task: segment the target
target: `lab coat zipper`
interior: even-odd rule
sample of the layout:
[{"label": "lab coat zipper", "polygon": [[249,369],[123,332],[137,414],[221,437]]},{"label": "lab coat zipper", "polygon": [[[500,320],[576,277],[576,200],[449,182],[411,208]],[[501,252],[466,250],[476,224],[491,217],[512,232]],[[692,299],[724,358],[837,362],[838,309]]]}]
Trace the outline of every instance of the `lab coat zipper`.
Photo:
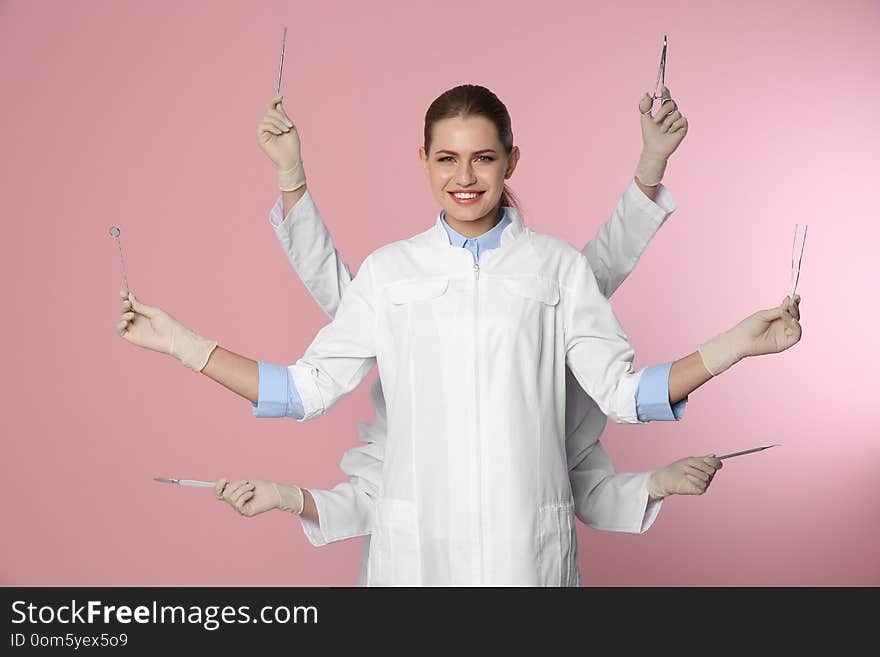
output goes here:
[{"label": "lab coat zipper", "polygon": [[474,253],[474,402],[474,420],[476,424],[476,430],[474,434],[476,438],[476,444],[477,470],[479,478],[479,494],[480,498],[476,507],[479,511],[479,521],[478,542],[480,547],[479,560],[479,573],[475,580],[483,584],[485,576],[485,566],[483,562],[486,552],[483,542],[483,478],[483,460],[482,437],[480,433],[480,369],[479,356],[480,314],[480,265],[477,261],[477,257]]},{"label": "lab coat zipper", "polygon": [[474,253],[474,364],[475,386],[475,408],[477,467],[479,479],[479,492],[480,498],[476,507],[479,511],[479,574],[477,581],[485,584],[485,563],[484,529],[485,525],[483,514],[484,482],[485,478],[483,470],[482,445],[482,438],[480,422],[479,353],[479,279],[480,267],[477,261],[477,257]]}]

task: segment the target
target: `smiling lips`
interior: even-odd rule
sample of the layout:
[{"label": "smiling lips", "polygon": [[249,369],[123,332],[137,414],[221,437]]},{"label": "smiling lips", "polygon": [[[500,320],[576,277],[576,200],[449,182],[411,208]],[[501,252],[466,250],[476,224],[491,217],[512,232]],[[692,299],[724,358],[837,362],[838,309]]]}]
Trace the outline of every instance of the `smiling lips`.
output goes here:
[{"label": "smiling lips", "polygon": [[458,204],[467,205],[475,202],[485,193],[482,191],[477,192],[471,191],[472,192],[463,191],[459,191],[455,192],[448,192]]}]

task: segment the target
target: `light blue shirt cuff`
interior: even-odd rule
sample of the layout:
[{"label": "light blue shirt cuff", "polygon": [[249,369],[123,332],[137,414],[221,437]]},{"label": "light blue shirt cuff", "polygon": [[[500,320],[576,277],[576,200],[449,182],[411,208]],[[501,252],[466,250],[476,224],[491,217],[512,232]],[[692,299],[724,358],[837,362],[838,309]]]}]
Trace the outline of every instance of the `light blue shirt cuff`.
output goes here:
[{"label": "light blue shirt cuff", "polygon": [[254,417],[263,418],[292,417],[296,419],[302,419],[305,414],[300,396],[287,367],[258,361],[259,375],[258,404],[251,404]]},{"label": "light blue shirt cuff", "polygon": [[681,419],[684,413],[687,397],[673,405],[669,404],[669,376],[673,362],[649,367],[644,370],[640,380],[636,395],[637,414],[639,421],[677,421]]}]

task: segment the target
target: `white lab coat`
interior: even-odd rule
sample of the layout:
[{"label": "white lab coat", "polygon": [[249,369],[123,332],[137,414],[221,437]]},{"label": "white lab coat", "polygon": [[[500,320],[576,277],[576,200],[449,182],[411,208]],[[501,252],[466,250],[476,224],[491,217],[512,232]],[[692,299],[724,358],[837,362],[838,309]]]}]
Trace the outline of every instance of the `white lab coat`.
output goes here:
[{"label": "white lab coat", "polygon": [[[580,382],[592,390],[618,421],[635,422],[634,395],[639,375],[631,371],[632,354],[583,257],[566,244],[525,230],[514,210],[509,209],[513,223],[506,231],[496,260],[490,252],[478,273],[468,252],[451,248],[440,223],[424,234],[380,250],[365,262],[368,278],[359,275],[334,322],[319,334],[306,356],[292,369],[309,418],[321,413],[358,382],[378,354],[383,381],[394,380],[394,401],[389,406],[389,439],[368,573],[368,584],[575,584],[579,582],[572,516],[574,508],[565,463],[587,456],[596,443],[567,455],[561,435],[566,353]],[[610,380],[603,376],[603,367],[614,373]]]},{"label": "white lab coat", "polygon": [[[567,383],[566,438],[570,484],[577,518],[597,530],[642,533],[651,527],[663,501],[647,502],[646,482],[650,473],[617,472],[599,439],[607,419],[569,374]],[[375,422],[359,424],[361,445],[351,448],[343,456],[340,467],[351,478],[329,490],[309,489],[319,512],[319,525],[302,518],[303,528],[310,542],[316,546],[356,537],[363,537],[363,554],[360,565],[358,582],[365,585],[375,504],[380,489],[386,431],[385,403],[380,381],[375,378],[370,391],[375,411]],[[658,188],[655,202],[648,199],[632,181],[618,201],[610,217],[583,250],[605,297],[614,293],[632,270],[647,245],[675,208],[674,200],[663,185]],[[286,257],[308,290],[329,316],[333,317],[344,290],[351,281],[350,270],[337,250],[309,190],[285,217],[280,198],[270,213],[270,219]]]}]

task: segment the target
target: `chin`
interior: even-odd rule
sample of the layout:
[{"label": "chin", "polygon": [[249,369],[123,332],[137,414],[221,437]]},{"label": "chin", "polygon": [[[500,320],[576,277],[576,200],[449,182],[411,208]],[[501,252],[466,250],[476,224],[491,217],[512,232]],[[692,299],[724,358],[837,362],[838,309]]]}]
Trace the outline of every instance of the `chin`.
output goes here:
[{"label": "chin", "polygon": [[483,213],[476,213],[471,211],[461,212],[461,208],[446,208],[446,217],[452,217],[456,220],[462,222],[478,221],[483,215]]},{"label": "chin", "polygon": [[448,199],[443,199],[441,205],[447,214],[460,221],[475,221],[480,219],[491,211],[492,206],[487,206],[484,201],[472,206],[461,206],[454,202]]}]

